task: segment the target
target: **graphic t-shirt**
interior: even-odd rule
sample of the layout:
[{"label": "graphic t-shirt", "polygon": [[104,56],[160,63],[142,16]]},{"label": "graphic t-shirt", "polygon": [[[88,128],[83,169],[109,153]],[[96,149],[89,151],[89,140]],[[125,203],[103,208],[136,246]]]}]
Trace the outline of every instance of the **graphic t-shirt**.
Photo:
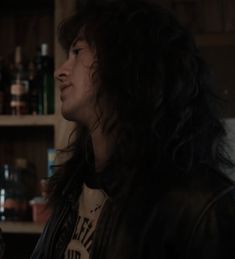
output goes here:
[{"label": "graphic t-shirt", "polygon": [[82,192],[80,196],[79,203],[79,210],[77,222],[73,233],[72,238],[67,247],[65,253],[65,259],[89,259],[89,253],[91,248],[92,242],[93,237],[97,221],[99,217],[100,213],[107,198],[107,195],[102,190],[89,188],[84,183]]}]

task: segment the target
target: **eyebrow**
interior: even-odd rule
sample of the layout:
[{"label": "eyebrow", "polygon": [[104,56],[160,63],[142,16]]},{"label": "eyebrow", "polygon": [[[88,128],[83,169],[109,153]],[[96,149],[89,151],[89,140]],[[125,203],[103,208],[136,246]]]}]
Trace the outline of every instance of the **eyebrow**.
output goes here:
[{"label": "eyebrow", "polygon": [[79,35],[79,36],[75,38],[71,46],[73,47],[78,43],[76,42],[83,41],[85,40],[83,36]]}]

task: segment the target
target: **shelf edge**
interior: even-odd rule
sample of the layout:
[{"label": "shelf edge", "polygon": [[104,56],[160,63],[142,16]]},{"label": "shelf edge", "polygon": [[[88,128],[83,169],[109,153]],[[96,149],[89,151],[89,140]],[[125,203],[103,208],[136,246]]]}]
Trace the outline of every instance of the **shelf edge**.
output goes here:
[{"label": "shelf edge", "polygon": [[38,234],[42,233],[44,226],[44,224],[40,224],[31,222],[0,222],[0,227],[3,233],[7,233],[24,234]]},{"label": "shelf edge", "polygon": [[231,45],[235,45],[235,33],[207,33],[205,34],[199,34],[195,35],[195,39],[198,46],[222,46]]},{"label": "shelf edge", "polygon": [[9,126],[53,126],[55,125],[56,117],[55,115],[21,115],[17,116],[13,115],[0,115],[0,127]]}]

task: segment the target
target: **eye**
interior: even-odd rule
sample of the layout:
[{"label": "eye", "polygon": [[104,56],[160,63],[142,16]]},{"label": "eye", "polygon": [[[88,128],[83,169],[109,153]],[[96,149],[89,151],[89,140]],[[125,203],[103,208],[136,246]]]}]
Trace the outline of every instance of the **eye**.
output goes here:
[{"label": "eye", "polygon": [[74,55],[78,55],[81,50],[81,48],[76,48],[72,50],[72,52]]}]

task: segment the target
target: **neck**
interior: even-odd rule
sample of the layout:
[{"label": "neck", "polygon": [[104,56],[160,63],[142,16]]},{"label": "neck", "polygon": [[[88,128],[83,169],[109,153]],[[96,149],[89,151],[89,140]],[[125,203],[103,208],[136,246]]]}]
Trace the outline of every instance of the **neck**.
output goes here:
[{"label": "neck", "polygon": [[107,137],[102,130],[102,129],[99,125],[92,133],[91,135],[92,139],[94,154],[95,158],[96,170],[98,172],[104,169],[109,158],[111,153],[112,143],[113,142],[110,137]]}]

